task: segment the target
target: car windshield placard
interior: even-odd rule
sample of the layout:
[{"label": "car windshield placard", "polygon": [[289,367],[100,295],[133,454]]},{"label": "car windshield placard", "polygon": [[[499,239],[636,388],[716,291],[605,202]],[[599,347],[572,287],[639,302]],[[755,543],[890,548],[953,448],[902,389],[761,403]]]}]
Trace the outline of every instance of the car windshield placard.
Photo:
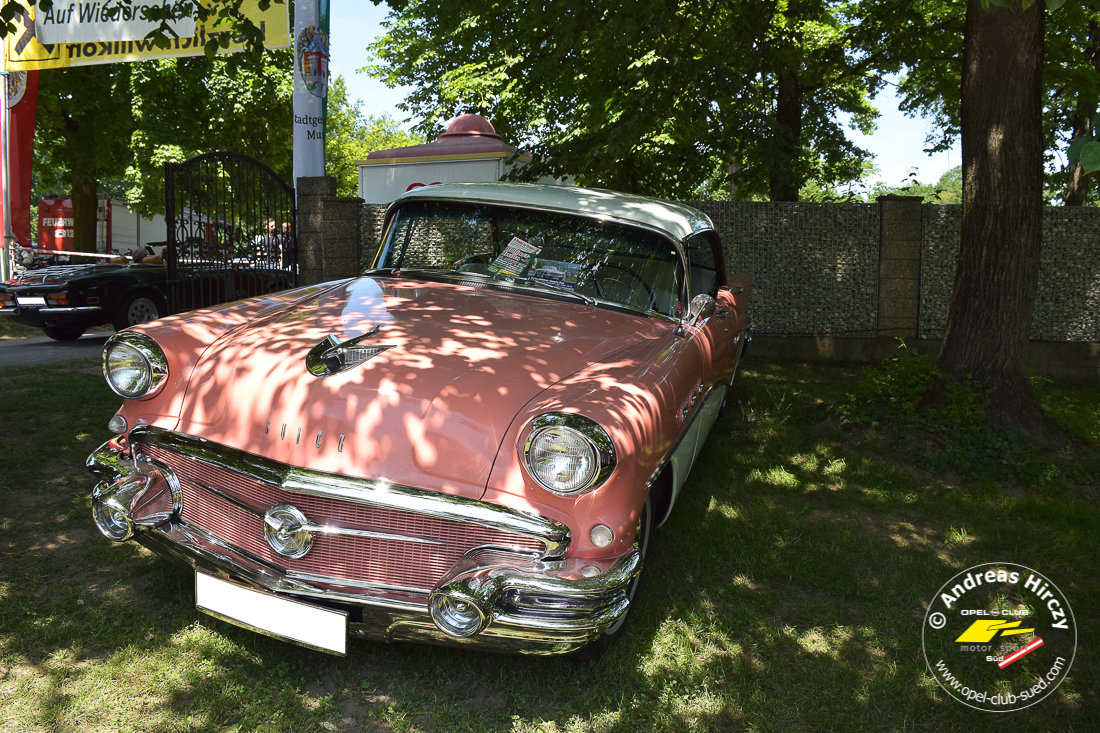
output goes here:
[{"label": "car windshield placard", "polygon": [[580,264],[563,261],[535,258],[527,278],[529,282],[572,291],[576,290],[580,272]]},{"label": "car windshield placard", "polygon": [[489,264],[487,269],[494,279],[500,280],[504,279],[522,277],[528,272],[541,249],[517,237],[513,237],[508,243],[503,251]]}]

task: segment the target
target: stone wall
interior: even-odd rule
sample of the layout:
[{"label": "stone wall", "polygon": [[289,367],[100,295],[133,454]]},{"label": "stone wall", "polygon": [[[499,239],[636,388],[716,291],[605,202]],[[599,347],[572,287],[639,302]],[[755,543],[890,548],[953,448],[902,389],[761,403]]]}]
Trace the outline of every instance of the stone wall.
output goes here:
[{"label": "stone wall", "polygon": [[[1031,330],[1031,340],[1049,341],[1100,342],[1100,207],[1045,207],[1043,215],[1043,240],[1037,296]],[[953,285],[961,228],[961,205],[927,205],[923,207],[921,266],[920,336],[927,338],[941,338],[944,333]]]},{"label": "stone wall", "polygon": [[703,211],[712,219],[724,244],[727,270],[734,273],[745,271],[753,275],[752,319],[754,332],[782,335],[877,336],[880,221],[879,204],[837,204],[699,201],[686,203]]}]

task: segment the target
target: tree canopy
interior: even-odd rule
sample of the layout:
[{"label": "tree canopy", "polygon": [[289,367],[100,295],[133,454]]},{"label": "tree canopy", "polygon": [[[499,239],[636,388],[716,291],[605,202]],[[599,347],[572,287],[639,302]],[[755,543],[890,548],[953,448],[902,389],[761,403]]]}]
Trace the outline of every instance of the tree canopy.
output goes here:
[{"label": "tree canopy", "polygon": [[[1100,143],[1093,141],[1096,131],[1093,123],[1100,94],[1100,4],[1094,0],[1077,3],[1046,2],[1048,7],[1058,6],[1057,12],[1048,12],[1042,61],[1045,198],[1079,206],[1097,195],[1098,178],[1087,174],[1100,167]],[[934,123],[926,144],[931,151],[946,150],[959,138],[963,42],[966,5],[942,0],[927,0],[918,4],[924,26],[937,32],[905,33],[891,43],[899,60],[906,68],[898,88],[903,110],[926,117]],[[1094,145],[1085,156],[1086,167],[1079,166],[1081,149],[1089,142]],[[1007,4],[995,1],[994,6]]]},{"label": "tree canopy", "polygon": [[414,89],[402,108],[422,120],[416,131],[429,136],[439,133],[444,121],[462,112],[477,112],[489,118],[500,133],[536,154],[537,163],[522,170],[525,177],[573,174],[579,183],[679,198],[693,198],[701,187],[736,183],[739,195],[792,200],[807,179],[838,183],[858,175],[869,154],[849,141],[838,118],[845,113],[859,130],[871,132],[876,114],[868,99],[881,84],[871,70],[886,59],[885,50],[872,44],[878,34],[854,14],[850,3],[833,0],[793,0],[785,3],[727,2],[688,3],[677,0],[632,0],[608,5],[575,0],[538,3],[480,0],[458,4],[437,0],[409,0],[387,20],[388,34],[371,47],[380,61],[368,70],[393,85],[410,85]]},{"label": "tree canopy", "polygon": [[129,141],[130,158],[125,171],[125,180],[133,186],[128,193],[129,203],[144,216],[164,212],[164,162],[181,162],[195,155],[216,150],[226,150],[247,154],[270,166],[282,179],[290,181],[292,174],[292,52],[288,50],[265,51],[257,62],[250,58],[241,59],[232,69],[226,56],[165,59],[133,64],[131,87],[134,125]]}]

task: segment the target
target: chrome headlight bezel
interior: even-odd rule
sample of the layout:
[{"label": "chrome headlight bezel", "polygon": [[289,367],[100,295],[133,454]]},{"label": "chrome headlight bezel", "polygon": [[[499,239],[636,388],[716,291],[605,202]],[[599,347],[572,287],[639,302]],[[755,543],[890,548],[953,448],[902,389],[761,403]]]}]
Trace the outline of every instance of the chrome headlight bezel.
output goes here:
[{"label": "chrome headlight bezel", "polygon": [[[605,430],[593,420],[584,416],[570,413],[550,412],[537,416],[527,428],[519,448],[526,471],[538,485],[554,494],[565,496],[575,496],[593,490],[606,482],[614,470],[616,463],[616,454],[613,442]],[[533,464],[532,454],[540,439],[551,436],[553,430],[576,439],[590,453],[592,468],[584,475],[567,487],[551,484]]]},{"label": "chrome headlight bezel", "polygon": [[[105,345],[102,354],[102,372],[111,390],[124,399],[145,400],[156,396],[164,387],[169,375],[168,363],[163,351],[151,337],[140,333],[122,332],[111,337]],[[132,351],[142,364],[146,374],[145,385],[139,390],[126,391],[113,381],[110,366],[110,358],[116,349],[126,349]]]}]

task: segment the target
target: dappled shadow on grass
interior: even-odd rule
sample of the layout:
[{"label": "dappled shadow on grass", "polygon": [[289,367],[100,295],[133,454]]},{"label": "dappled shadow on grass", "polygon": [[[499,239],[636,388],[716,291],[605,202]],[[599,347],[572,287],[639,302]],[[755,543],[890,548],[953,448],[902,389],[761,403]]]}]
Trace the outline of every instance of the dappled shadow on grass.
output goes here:
[{"label": "dappled shadow on grass", "polygon": [[[79,485],[79,466],[67,457],[41,474],[41,483],[7,487],[0,497],[8,554],[0,570],[0,663],[14,671],[1,681],[4,729],[189,731],[240,730],[322,731],[325,722],[339,730],[507,731],[864,730],[1088,730],[1097,722],[1096,678],[1097,588],[1091,572],[1099,556],[1096,506],[1065,490],[1003,492],[998,486],[945,482],[882,458],[879,441],[835,428],[827,410],[828,394],[843,391],[844,371],[768,368],[748,366],[728,414],[715,427],[670,520],[654,537],[639,597],[623,637],[596,663],[579,664],[567,659],[513,657],[436,647],[352,642],[346,659],[308,651],[233,627],[194,611],[192,576],[132,545],[112,545],[92,531],[85,500],[92,478]],[[948,698],[927,675],[920,641],[925,605],[939,586],[962,567],[995,560],[1027,564],[1055,578],[1072,603],[1080,629],[1080,649],[1069,680],[1049,699],[1022,712],[997,716],[971,710]],[[64,478],[64,491],[49,490],[51,471]],[[16,505],[32,508],[17,524],[12,520]]]}]

